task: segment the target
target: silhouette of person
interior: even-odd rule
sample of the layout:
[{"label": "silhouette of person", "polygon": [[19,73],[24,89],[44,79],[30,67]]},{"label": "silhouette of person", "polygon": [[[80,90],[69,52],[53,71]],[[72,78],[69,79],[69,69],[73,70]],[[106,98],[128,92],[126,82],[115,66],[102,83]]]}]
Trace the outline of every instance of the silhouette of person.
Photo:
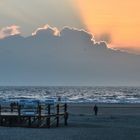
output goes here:
[{"label": "silhouette of person", "polygon": [[98,108],[96,104],[95,105],[93,109],[95,114],[95,116],[97,116],[98,112]]}]

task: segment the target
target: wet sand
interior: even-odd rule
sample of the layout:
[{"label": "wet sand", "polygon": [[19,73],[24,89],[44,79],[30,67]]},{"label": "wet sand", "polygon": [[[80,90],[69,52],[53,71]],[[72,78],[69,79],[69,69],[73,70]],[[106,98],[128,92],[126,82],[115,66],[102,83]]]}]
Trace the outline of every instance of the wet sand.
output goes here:
[{"label": "wet sand", "polygon": [[140,104],[98,104],[99,109],[98,116],[94,116],[93,109],[93,104],[69,104],[69,116],[68,125],[67,127],[62,124],[59,128],[54,128],[54,127],[49,129],[45,128],[41,129],[37,128],[38,129],[28,128],[16,128],[0,127],[0,140],[54,140],[140,140]]}]

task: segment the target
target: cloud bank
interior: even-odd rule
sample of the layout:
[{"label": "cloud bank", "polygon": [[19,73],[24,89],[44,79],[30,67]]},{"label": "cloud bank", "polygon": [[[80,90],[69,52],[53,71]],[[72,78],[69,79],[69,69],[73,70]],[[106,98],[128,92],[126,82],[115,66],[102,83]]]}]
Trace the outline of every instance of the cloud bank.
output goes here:
[{"label": "cloud bank", "polygon": [[0,39],[10,36],[20,34],[19,28],[21,27],[14,25],[10,26],[8,26],[4,28],[3,27],[0,31]]},{"label": "cloud bank", "polygon": [[101,41],[96,42],[93,35],[83,30],[80,30],[75,28],[65,27],[60,31],[56,28],[50,27],[49,25],[45,25],[45,26],[37,29],[32,35],[27,37],[23,37],[19,34],[12,35],[10,31],[7,37],[0,40],[0,66],[1,64],[0,73],[1,76],[0,81],[0,85],[93,85],[91,86],[98,85],[138,85],[140,82],[140,77],[139,73],[140,69],[140,56],[119,51],[120,50],[113,50],[107,47],[106,43]]},{"label": "cloud bank", "polygon": [[43,27],[38,28],[35,30],[36,31],[32,33],[32,35],[36,35],[37,33],[46,31],[48,31],[46,32],[51,31],[49,32],[55,36],[59,35],[59,31],[56,27],[52,27],[47,24],[48,25],[46,25]]}]

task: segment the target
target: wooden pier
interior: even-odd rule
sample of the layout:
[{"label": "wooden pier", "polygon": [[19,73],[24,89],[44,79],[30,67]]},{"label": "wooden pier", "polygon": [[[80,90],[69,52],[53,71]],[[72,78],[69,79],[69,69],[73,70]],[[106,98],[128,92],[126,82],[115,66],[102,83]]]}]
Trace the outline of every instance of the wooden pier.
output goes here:
[{"label": "wooden pier", "polygon": [[63,124],[64,125],[66,126],[67,124],[68,119],[67,104],[65,103],[56,103],[58,104],[47,103],[43,104],[39,103],[33,103],[29,102],[31,103],[19,104],[11,104],[7,106],[1,104],[0,107],[0,126],[15,127],[26,127],[39,128],[43,128],[58,127]]}]

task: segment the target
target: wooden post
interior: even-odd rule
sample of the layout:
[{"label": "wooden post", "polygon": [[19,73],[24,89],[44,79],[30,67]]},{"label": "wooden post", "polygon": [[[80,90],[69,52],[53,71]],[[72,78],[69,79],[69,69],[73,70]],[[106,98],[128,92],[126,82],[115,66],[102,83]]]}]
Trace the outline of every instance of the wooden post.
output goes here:
[{"label": "wooden post", "polygon": [[1,110],[1,104],[0,106],[0,125],[2,125],[2,121]]},{"label": "wooden post", "polygon": [[65,102],[64,107],[64,112],[67,112],[67,104]]},{"label": "wooden post", "polygon": [[18,122],[21,123],[21,105],[18,105]]},{"label": "wooden post", "polygon": [[39,117],[41,117],[41,105],[38,106],[38,112],[39,110],[38,114],[39,112]]},{"label": "wooden post", "polygon": [[29,116],[28,119],[28,126],[31,126],[31,116]]},{"label": "wooden post", "polygon": [[9,116],[8,120],[9,124],[10,127],[12,124],[13,118]]},{"label": "wooden post", "polygon": [[0,106],[0,116],[1,114],[1,104]]},{"label": "wooden post", "polygon": [[3,118],[4,117],[0,116],[0,126],[4,125],[3,124]]},{"label": "wooden post", "polygon": [[56,122],[57,120],[56,125],[57,128],[59,125],[59,104],[57,104],[56,108],[57,106],[57,115],[56,113],[57,117],[56,115]]},{"label": "wooden post", "polygon": [[67,127],[68,114],[67,109],[67,104],[65,102],[64,107],[64,123]]},{"label": "wooden post", "polygon": [[13,112],[13,103],[10,104],[11,112]]},{"label": "wooden post", "polygon": [[50,104],[48,104],[48,112],[47,123],[47,127],[50,128]]},{"label": "wooden post", "polygon": [[38,119],[38,127],[40,125],[41,119],[41,105],[38,105],[38,116],[39,114]]},{"label": "wooden post", "polygon": [[18,116],[21,116],[21,105],[19,105],[18,108]]}]

